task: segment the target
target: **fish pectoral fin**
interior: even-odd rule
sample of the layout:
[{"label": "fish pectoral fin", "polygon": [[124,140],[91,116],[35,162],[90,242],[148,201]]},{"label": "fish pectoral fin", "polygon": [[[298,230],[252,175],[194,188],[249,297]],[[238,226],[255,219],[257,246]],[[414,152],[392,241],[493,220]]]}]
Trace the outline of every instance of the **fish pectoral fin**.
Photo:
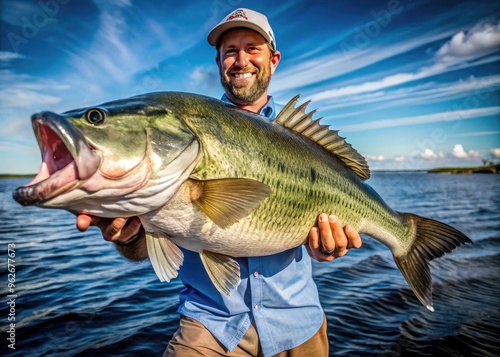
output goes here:
[{"label": "fish pectoral fin", "polygon": [[224,229],[230,226],[246,216],[255,209],[270,195],[271,191],[269,186],[257,180],[241,178],[227,178],[225,179],[201,180],[191,179],[190,195],[193,202],[219,227]]},{"label": "fish pectoral fin", "polygon": [[178,271],[183,262],[184,258],[183,254],[179,247],[169,240],[168,236],[157,232],[146,232],[146,238],[147,248],[150,261],[156,274],[161,282],[168,282],[172,279],[178,277]]},{"label": "fish pectoral fin", "polygon": [[230,290],[235,288],[241,283],[240,272],[240,266],[234,259],[228,256],[203,250],[200,254],[201,260],[211,280],[219,292],[228,296],[230,295]]}]

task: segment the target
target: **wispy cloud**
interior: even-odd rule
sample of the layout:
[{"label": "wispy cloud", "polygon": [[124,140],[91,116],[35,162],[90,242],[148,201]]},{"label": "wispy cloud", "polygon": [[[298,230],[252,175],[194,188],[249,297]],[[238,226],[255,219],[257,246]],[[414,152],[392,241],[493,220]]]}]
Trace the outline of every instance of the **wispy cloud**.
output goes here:
[{"label": "wispy cloud", "polygon": [[463,120],[496,115],[500,114],[500,106],[495,106],[493,107],[489,107],[456,111],[449,111],[436,113],[432,114],[401,118],[376,120],[377,121],[349,125],[341,127],[341,130],[351,132],[377,129],[393,127],[397,127],[413,125],[419,125],[438,122],[443,122],[455,120]]},{"label": "wispy cloud", "polygon": [[290,91],[297,91],[298,88],[310,86],[319,83],[356,71],[387,59],[412,50],[425,44],[440,39],[446,35],[442,34],[435,38],[423,37],[409,40],[405,42],[387,46],[378,50],[377,48],[361,49],[347,53],[337,52],[307,60],[293,66],[278,73],[273,80],[272,85],[273,92]]},{"label": "wispy cloud", "polygon": [[141,68],[140,53],[136,52],[137,49],[132,46],[130,35],[127,31],[126,9],[129,5],[128,1],[117,2],[97,1],[96,4],[99,8],[100,12],[96,31],[90,44],[79,43],[75,43],[74,48],[67,49],[70,64],[75,69],[79,76],[91,81],[98,79],[102,86],[105,82],[110,80],[122,83],[131,76],[131,70],[136,71]]},{"label": "wispy cloud", "polygon": [[[61,97],[54,94],[69,89],[67,85],[61,84],[56,81],[37,78],[27,74],[20,74],[7,70],[0,70],[0,77],[2,84],[0,87],[0,105],[3,110],[11,108],[30,109],[42,105],[52,105],[61,102]],[[51,89],[52,94],[47,94],[47,88]]]},{"label": "wispy cloud", "polygon": [[21,54],[13,52],[7,51],[0,51],[0,61],[7,62],[17,59],[23,58],[25,57]]},{"label": "wispy cloud", "polygon": [[0,91],[0,104],[4,109],[9,108],[27,107],[44,106],[48,106],[56,104],[60,102],[62,98],[37,92],[32,90],[20,89],[5,89]]},{"label": "wispy cloud", "polygon": [[216,66],[214,65],[209,67],[203,66],[198,66],[193,69],[189,76],[189,78],[191,81],[190,85],[198,91],[204,90],[210,92],[219,87],[220,80],[219,77],[219,73]]},{"label": "wispy cloud", "polygon": [[489,76],[479,77],[472,76],[452,82],[427,82],[401,88],[385,90],[349,96],[330,100],[327,104],[321,106],[321,110],[328,110],[347,107],[352,107],[357,108],[366,104],[374,104],[369,107],[361,110],[350,110],[350,112],[329,116],[329,119],[353,117],[359,117],[371,113],[375,110],[379,110],[392,107],[417,105],[448,101],[471,95],[475,98],[479,98],[483,101],[491,98],[494,92],[500,88],[500,75],[493,75]]},{"label": "wispy cloud", "polygon": [[[98,20],[95,26],[96,29],[91,41],[77,43],[71,48],[65,49],[70,67],[66,72],[66,80],[75,87],[79,85],[85,86],[88,97],[105,97],[110,87],[114,88],[118,86],[125,88],[124,93],[128,93],[134,88],[138,87],[137,82],[147,81],[151,72],[155,72],[165,64],[178,63],[172,59],[182,54],[206,38],[206,25],[202,22],[196,26],[192,25],[192,19],[184,21],[189,14],[182,13],[193,9],[180,7],[173,12],[167,21],[157,16],[158,6],[149,4],[144,7],[132,6],[130,1],[124,1],[117,3],[113,1],[107,1],[102,4],[99,0]],[[186,73],[185,80],[190,69],[184,66]],[[173,80],[182,73],[176,73],[174,78],[167,78]],[[163,12],[169,6],[162,5]],[[156,80],[161,80],[162,73]]]},{"label": "wispy cloud", "polygon": [[0,17],[2,21],[8,24],[19,27],[23,26],[23,17],[26,17],[27,14],[33,15],[40,10],[38,6],[35,3],[22,1],[10,0],[3,0],[2,3],[2,10],[0,13]]},{"label": "wispy cloud", "polygon": [[[314,56],[314,58],[297,63],[283,71],[279,72],[273,80],[272,87],[274,92],[289,91],[296,92],[299,88],[321,83],[340,76],[357,71],[383,61],[450,37],[460,31],[460,26],[454,28],[437,31],[433,28],[418,32],[418,37],[407,37],[403,40],[392,43],[381,43],[379,39],[372,39],[370,47],[358,46],[344,47],[338,44],[337,51],[331,52],[323,56]],[[406,81],[414,80],[420,76],[425,77],[438,69],[436,68],[422,69],[422,73],[402,73],[393,75],[383,79],[369,84],[365,83],[359,84],[360,88],[374,90]],[[316,99],[325,98],[343,93],[347,94],[360,93],[352,86],[347,86],[334,91],[323,93],[318,93]]]},{"label": "wispy cloud", "polygon": [[450,137],[464,137],[481,136],[492,135],[496,135],[500,136],[500,131],[482,131],[480,132],[471,132],[463,133],[449,134]]},{"label": "wispy cloud", "polygon": [[363,93],[378,91],[383,89],[400,85],[444,73],[458,68],[465,68],[477,65],[482,62],[474,62],[475,59],[499,50],[500,38],[500,24],[482,23],[477,25],[467,32],[460,32],[454,35],[451,40],[442,46],[437,52],[433,64],[429,66],[422,67],[417,72],[399,73],[390,75],[378,80],[366,82],[359,84],[346,86],[330,90],[320,92],[312,96],[312,99],[317,101],[346,96],[350,96]]}]

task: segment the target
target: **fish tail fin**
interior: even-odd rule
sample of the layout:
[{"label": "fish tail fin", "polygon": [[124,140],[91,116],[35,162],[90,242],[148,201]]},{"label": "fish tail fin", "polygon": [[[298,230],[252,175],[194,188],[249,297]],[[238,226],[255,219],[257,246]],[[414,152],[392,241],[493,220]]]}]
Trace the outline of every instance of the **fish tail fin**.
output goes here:
[{"label": "fish tail fin", "polygon": [[402,256],[394,256],[394,260],[413,291],[422,304],[427,307],[430,311],[434,311],[432,304],[432,293],[430,269],[428,262],[436,258],[440,257],[444,254],[450,252],[462,244],[472,242],[466,235],[451,226],[435,220],[408,213],[400,213],[405,221],[413,228],[414,226],[415,238],[408,252]]}]

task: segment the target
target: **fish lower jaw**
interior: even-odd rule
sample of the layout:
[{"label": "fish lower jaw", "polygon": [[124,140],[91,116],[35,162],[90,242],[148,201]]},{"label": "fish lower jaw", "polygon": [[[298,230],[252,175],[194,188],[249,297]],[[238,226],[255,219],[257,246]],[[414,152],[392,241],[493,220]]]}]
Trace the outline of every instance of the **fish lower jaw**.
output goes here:
[{"label": "fish lower jaw", "polygon": [[72,161],[63,168],[51,174],[46,162],[42,162],[39,172],[31,182],[24,186],[20,187],[15,191],[13,196],[16,201],[23,205],[27,205],[42,204],[48,201],[52,198],[62,194],[79,186],[81,182],[79,179],[76,163]]}]

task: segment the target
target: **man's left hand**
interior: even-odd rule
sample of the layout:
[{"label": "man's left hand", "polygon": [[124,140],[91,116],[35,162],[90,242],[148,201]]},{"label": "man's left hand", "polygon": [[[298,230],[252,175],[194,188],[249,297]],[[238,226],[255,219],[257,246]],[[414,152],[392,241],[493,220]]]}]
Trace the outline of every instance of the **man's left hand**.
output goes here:
[{"label": "man's left hand", "polygon": [[318,218],[318,227],[311,228],[306,245],[306,249],[311,257],[320,262],[326,261],[330,261],[336,258],[344,256],[350,248],[360,248],[362,244],[361,238],[356,230],[352,226],[348,225],[342,227],[339,219],[333,215],[328,216],[323,213]]}]

